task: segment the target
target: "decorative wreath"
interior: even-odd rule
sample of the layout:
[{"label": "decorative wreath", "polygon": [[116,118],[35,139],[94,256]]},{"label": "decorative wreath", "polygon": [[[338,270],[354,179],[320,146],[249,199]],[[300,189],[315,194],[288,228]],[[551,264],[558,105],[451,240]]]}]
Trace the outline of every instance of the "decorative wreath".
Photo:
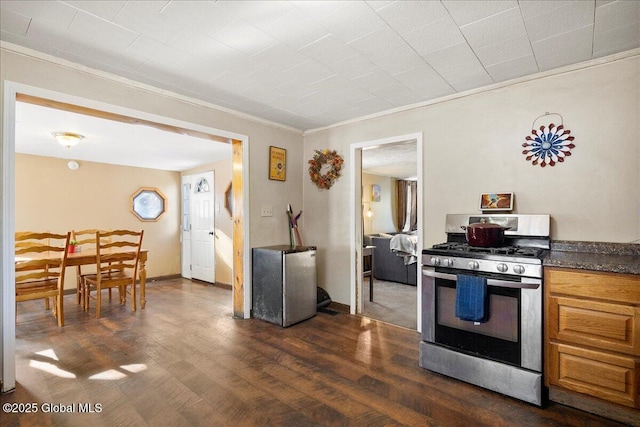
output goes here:
[{"label": "decorative wreath", "polygon": [[[564,129],[561,114],[547,112],[544,116],[539,116],[533,123],[531,135],[525,137],[526,142],[521,145],[525,148],[522,152],[526,157],[526,161],[531,161],[534,166],[539,164],[542,168],[548,165],[553,167],[558,163],[564,162],[565,158],[571,155],[571,149],[575,148],[574,137],[570,135],[570,130]],[[535,122],[539,119],[549,115],[556,115],[560,117],[560,125],[556,127],[554,123],[550,123],[547,128],[545,125],[539,127],[539,132],[535,127]]]},{"label": "decorative wreath", "polygon": [[[319,189],[330,189],[334,182],[340,177],[340,173],[344,160],[336,151],[331,151],[327,149],[322,151],[316,150],[313,159],[309,160],[309,173],[312,181]],[[323,174],[321,171],[324,165],[327,165],[331,168]]]}]

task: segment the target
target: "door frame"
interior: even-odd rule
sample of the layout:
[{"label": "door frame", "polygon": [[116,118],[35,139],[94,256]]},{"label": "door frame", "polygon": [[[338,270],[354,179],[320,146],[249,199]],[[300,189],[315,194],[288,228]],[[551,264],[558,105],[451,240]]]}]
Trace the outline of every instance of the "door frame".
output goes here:
[{"label": "door frame", "polygon": [[126,116],[200,132],[228,139],[234,153],[234,183],[238,181],[239,185],[234,185],[234,203],[243,207],[242,212],[234,212],[234,267],[242,265],[241,269],[234,268],[233,295],[233,312],[235,317],[250,318],[251,300],[250,233],[248,217],[243,218],[243,212],[249,212],[249,136],[240,134],[115,105],[11,81],[5,79],[3,87],[2,102],[3,107],[1,153],[2,161],[2,189],[0,229],[2,235],[0,265],[2,272],[0,278],[0,305],[2,312],[0,319],[0,381],[2,385],[0,392],[8,392],[15,388],[16,375],[15,367],[15,271],[13,267],[15,220],[15,137],[16,95],[22,94]]},{"label": "door frame", "polygon": [[[188,232],[184,230],[185,222],[184,220],[185,216],[184,210],[185,200],[185,193],[189,194],[189,215],[190,215],[191,204],[190,195],[192,184],[191,179],[193,175],[181,175],[181,209],[180,207],[181,214],[180,218],[181,254],[181,277],[188,279],[191,279],[191,272],[190,268],[191,262],[191,246],[190,225],[191,220],[189,216],[189,231]],[[184,190],[187,184],[189,185],[188,190]],[[186,243],[188,238],[188,244]],[[185,252],[188,250],[188,254]],[[189,267],[187,270],[187,264]]]},{"label": "door frame", "polygon": [[[362,288],[363,284],[362,277],[362,218],[362,171],[361,162],[363,149],[415,140],[417,147],[417,190],[420,195],[417,208],[418,254],[421,254],[423,241],[423,214],[424,210],[423,169],[423,133],[415,133],[350,144],[350,228],[351,242],[350,281],[352,285],[350,291],[350,314],[356,314],[361,313],[363,308]],[[420,262],[415,264],[418,270],[416,291],[417,305],[417,331],[421,333],[422,317],[421,294],[422,290]]]}]

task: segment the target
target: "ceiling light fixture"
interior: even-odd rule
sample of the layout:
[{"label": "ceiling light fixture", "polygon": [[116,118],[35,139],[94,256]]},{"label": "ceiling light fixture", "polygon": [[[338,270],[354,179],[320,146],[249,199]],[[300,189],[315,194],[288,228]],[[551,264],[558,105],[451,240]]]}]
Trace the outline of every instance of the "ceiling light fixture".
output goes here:
[{"label": "ceiling light fixture", "polygon": [[51,134],[60,144],[69,148],[78,144],[85,136],[75,133],[69,132],[55,132]]}]

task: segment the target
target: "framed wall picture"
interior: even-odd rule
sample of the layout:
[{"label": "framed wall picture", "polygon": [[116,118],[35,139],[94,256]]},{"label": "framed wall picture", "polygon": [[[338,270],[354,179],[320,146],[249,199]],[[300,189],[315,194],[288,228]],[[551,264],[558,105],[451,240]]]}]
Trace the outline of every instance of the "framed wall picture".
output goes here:
[{"label": "framed wall picture", "polygon": [[495,192],[497,193],[485,193],[481,194],[480,199],[479,211],[511,211],[513,208],[514,197],[514,193],[500,192],[501,193]]},{"label": "framed wall picture", "polygon": [[269,149],[269,179],[273,180],[284,181],[286,180],[286,149],[270,146]]},{"label": "framed wall picture", "polygon": [[380,185],[374,184],[372,184],[371,195],[371,201],[374,202],[380,202],[381,196],[381,190]]}]

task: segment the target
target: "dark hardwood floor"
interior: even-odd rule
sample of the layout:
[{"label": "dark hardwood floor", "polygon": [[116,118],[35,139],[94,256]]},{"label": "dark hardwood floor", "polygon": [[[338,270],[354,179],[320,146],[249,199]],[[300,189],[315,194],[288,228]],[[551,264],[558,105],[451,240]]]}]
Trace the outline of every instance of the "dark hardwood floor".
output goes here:
[{"label": "dark hardwood floor", "polygon": [[[2,403],[34,403],[39,412],[19,415],[0,413],[0,425],[5,426],[315,426],[390,426],[395,425],[438,426],[612,426],[614,422],[558,404],[540,408],[421,369],[418,365],[418,333],[345,313],[335,315],[320,313],[313,318],[288,328],[282,328],[262,321],[232,319],[231,290],[176,279],[148,284],[146,310],[133,312],[119,304],[116,298],[104,305],[101,319],[81,311],[70,294],[65,300],[65,326],[59,329],[54,318],[44,311],[42,301],[19,304],[17,332],[17,390],[1,396]],[[87,403],[100,406],[100,412],[80,413]],[[63,408],[68,412],[43,412]]]}]

